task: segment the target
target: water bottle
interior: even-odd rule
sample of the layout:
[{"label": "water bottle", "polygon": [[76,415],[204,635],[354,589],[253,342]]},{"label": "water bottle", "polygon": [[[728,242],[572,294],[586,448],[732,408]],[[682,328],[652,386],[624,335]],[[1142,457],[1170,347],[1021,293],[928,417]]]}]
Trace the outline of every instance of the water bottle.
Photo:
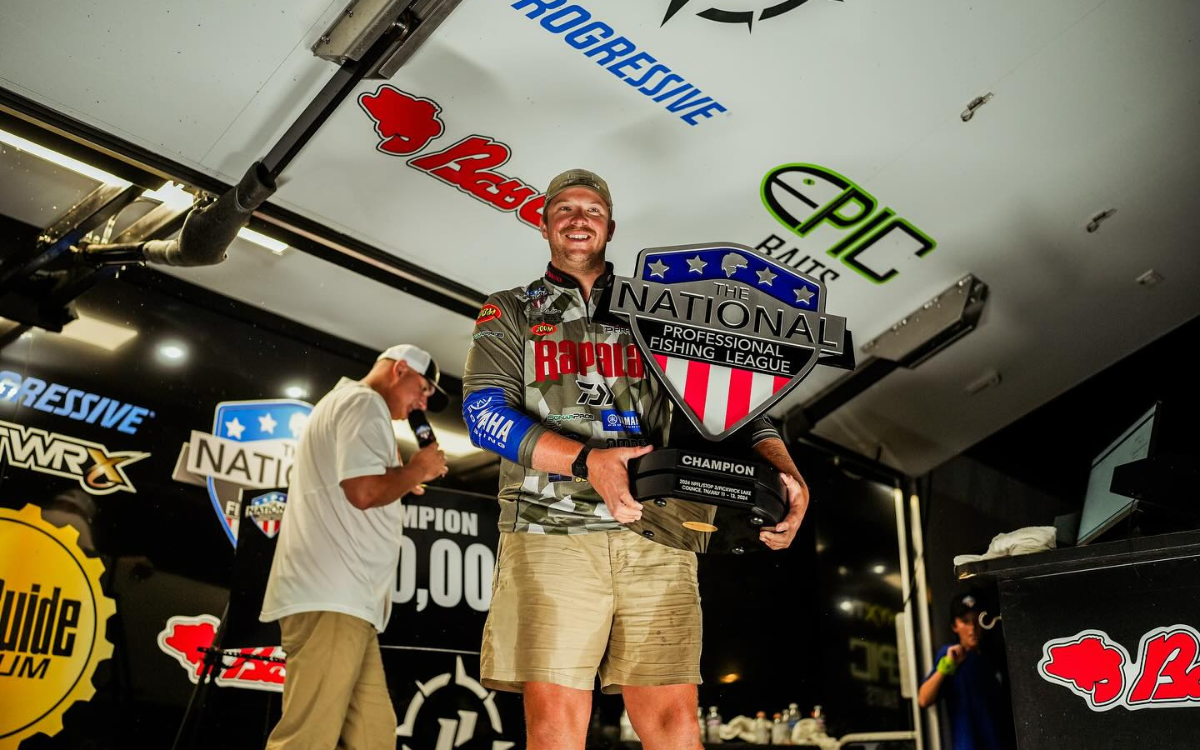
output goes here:
[{"label": "water bottle", "polygon": [[716,706],[711,706],[706,720],[707,730],[707,744],[721,744],[723,741],[720,735],[720,729],[722,722],[722,718],[719,713]]},{"label": "water bottle", "polygon": [[700,740],[702,744],[706,741],[706,725],[702,707],[697,706],[697,719],[699,727],[699,732]]},{"label": "water bottle", "polygon": [[770,725],[766,718],[765,711],[758,711],[754,723],[754,743],[762,745],[770,744]]},{"label": "water bottle", "polygon": [[825,716],[822,709],[822,706],[819,704],[814,707],[812,714],[812,718],[817,721],[817,731],[821,734],[826,734],[826,727]]},{"label": "water bottle", "polygon": [[786,721],[789,740],[796,725],[801,718],[797,703],[790,703],[787,710],[786,717]]},{"label": "water bottle", "polygon": [[780,712],[775,712],[771,728],[771,745],[784,745],[789,744],[790,740],[787,730],[787,725]]}]

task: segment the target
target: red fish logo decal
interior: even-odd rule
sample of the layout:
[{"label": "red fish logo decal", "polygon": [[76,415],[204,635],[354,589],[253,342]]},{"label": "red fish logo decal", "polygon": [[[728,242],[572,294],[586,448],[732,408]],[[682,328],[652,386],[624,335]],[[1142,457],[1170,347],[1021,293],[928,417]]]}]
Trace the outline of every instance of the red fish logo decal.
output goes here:
[{"label": "red fish logo decal", "polygon": [[[286,671],[283,661],[263,661],[261,657],[282,660],[286,654],[277,646],[226,650],[223,660],[223,665],[216,679],[217,685],[279,692],[283,690]],[[197,684],[203,667],[204,649],[211,647],[219,624],[218,618],[208,615],[171,617],[158,637],[158,645],[163,652],[175,658],[187,671],[191,681]]]},{"label": "red fish logo decal", "polygon": [[1063,685],[1085,700],[1091,710],[1101,712],[1120,706],[1130,710],[1184,706],[1200,706],[1200,633],[1190,626],[1179,624],[1149,631],[1141,638],[1136,663],[1124,648],[1100,630],[1086,630],[1068,638],[1057,639],[1044,643],[1043,656],[1037,667],[1039,674],[1049,682]]}]

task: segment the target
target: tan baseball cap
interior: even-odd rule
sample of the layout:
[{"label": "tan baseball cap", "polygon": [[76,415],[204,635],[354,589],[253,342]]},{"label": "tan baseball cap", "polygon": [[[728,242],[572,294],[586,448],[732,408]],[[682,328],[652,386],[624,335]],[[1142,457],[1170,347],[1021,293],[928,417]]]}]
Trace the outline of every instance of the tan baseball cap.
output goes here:
[{"label": "tan baseball cap", "polygon": [[586,169],[577,168],[563,172],[552,179],[546,192],[545,205],[548,206],[553,198],[564,190],[573,187],[583,187],[593,190],[603,199],[611,213],[613,208],[613,204],[608,185],[600,176]]}]

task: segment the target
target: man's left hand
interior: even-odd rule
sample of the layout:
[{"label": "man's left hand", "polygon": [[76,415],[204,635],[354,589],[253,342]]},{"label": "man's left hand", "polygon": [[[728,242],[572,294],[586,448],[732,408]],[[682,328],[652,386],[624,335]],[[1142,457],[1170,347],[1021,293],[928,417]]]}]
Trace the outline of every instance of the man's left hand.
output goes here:
[{"label": "man's left hand", "polygon": [[784,520],[772,528],[763,528],[760,532],[760,541],[773,550],[780,550],[789,547],[796,535],[808,508],[809,502],[809,492],[807,486],[803,485],[792,476],[786,473],[781,475],[788,492],[789,504],[789,511]]}]

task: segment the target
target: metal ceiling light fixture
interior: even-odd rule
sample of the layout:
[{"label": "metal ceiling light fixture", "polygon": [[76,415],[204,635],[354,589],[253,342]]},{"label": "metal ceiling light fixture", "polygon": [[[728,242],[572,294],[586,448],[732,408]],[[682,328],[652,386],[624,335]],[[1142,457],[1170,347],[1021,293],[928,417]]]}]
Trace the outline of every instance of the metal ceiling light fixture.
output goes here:
[{"label": "metal ceiling light fixture", "polygon": [[787,413],[784,418],[784,430],[790,440],[808,432],[822,419],[898,368],[914,369],[973,330],[981,318],[988,294],[988,285],[969,273],[953,285],[895,323],[886,331],[863,345],[862,351],[870,357],[848,376],[838,381]]},{"label": "metal ceiling light fixture", "polygon": [[984,105],[993,98],[993,94],[990,92],[982,96],[978,96],[972,99],[968,104],[966,108],[961,114],[961,118],[963,122],[969,122],[973,117],[977,109]]},{"label": "metal ceiling light fixture", "polygon": [[[97,283],[114,276],[125,264],[146,262],[177,266],[207,266],[222,262],[233,239],[240,235],[281,255],[287,245],[245,229],[254,213],[277,189],[276,179],[364,77],[391,77],[462,0],[354,0],[313,49],[318,56],[340,64],[337,72],[262,160],[254,162],[236,185],[214,199],[204,194],[190,202],[188,193],[170,182],[153,192],[67,157],[57,160],[51,150],[4,132],[2,141],[94,178],[102,184],[38,239],[34,246],[14,253],[0,261],[0,315],[56,332],[76,317],[71,302]],[[118,215],[141,196],[161,201],[160,205],[109,242],[86,242],[90,233]]]},{"label": "metal ceiling light fixture", "polygon": [[1100,228],[1100,224],[1112,216],[1118,211],[1114,208],[1111,208],[1094,215],[1085,228],[1088,233],[1095,233]]}]

